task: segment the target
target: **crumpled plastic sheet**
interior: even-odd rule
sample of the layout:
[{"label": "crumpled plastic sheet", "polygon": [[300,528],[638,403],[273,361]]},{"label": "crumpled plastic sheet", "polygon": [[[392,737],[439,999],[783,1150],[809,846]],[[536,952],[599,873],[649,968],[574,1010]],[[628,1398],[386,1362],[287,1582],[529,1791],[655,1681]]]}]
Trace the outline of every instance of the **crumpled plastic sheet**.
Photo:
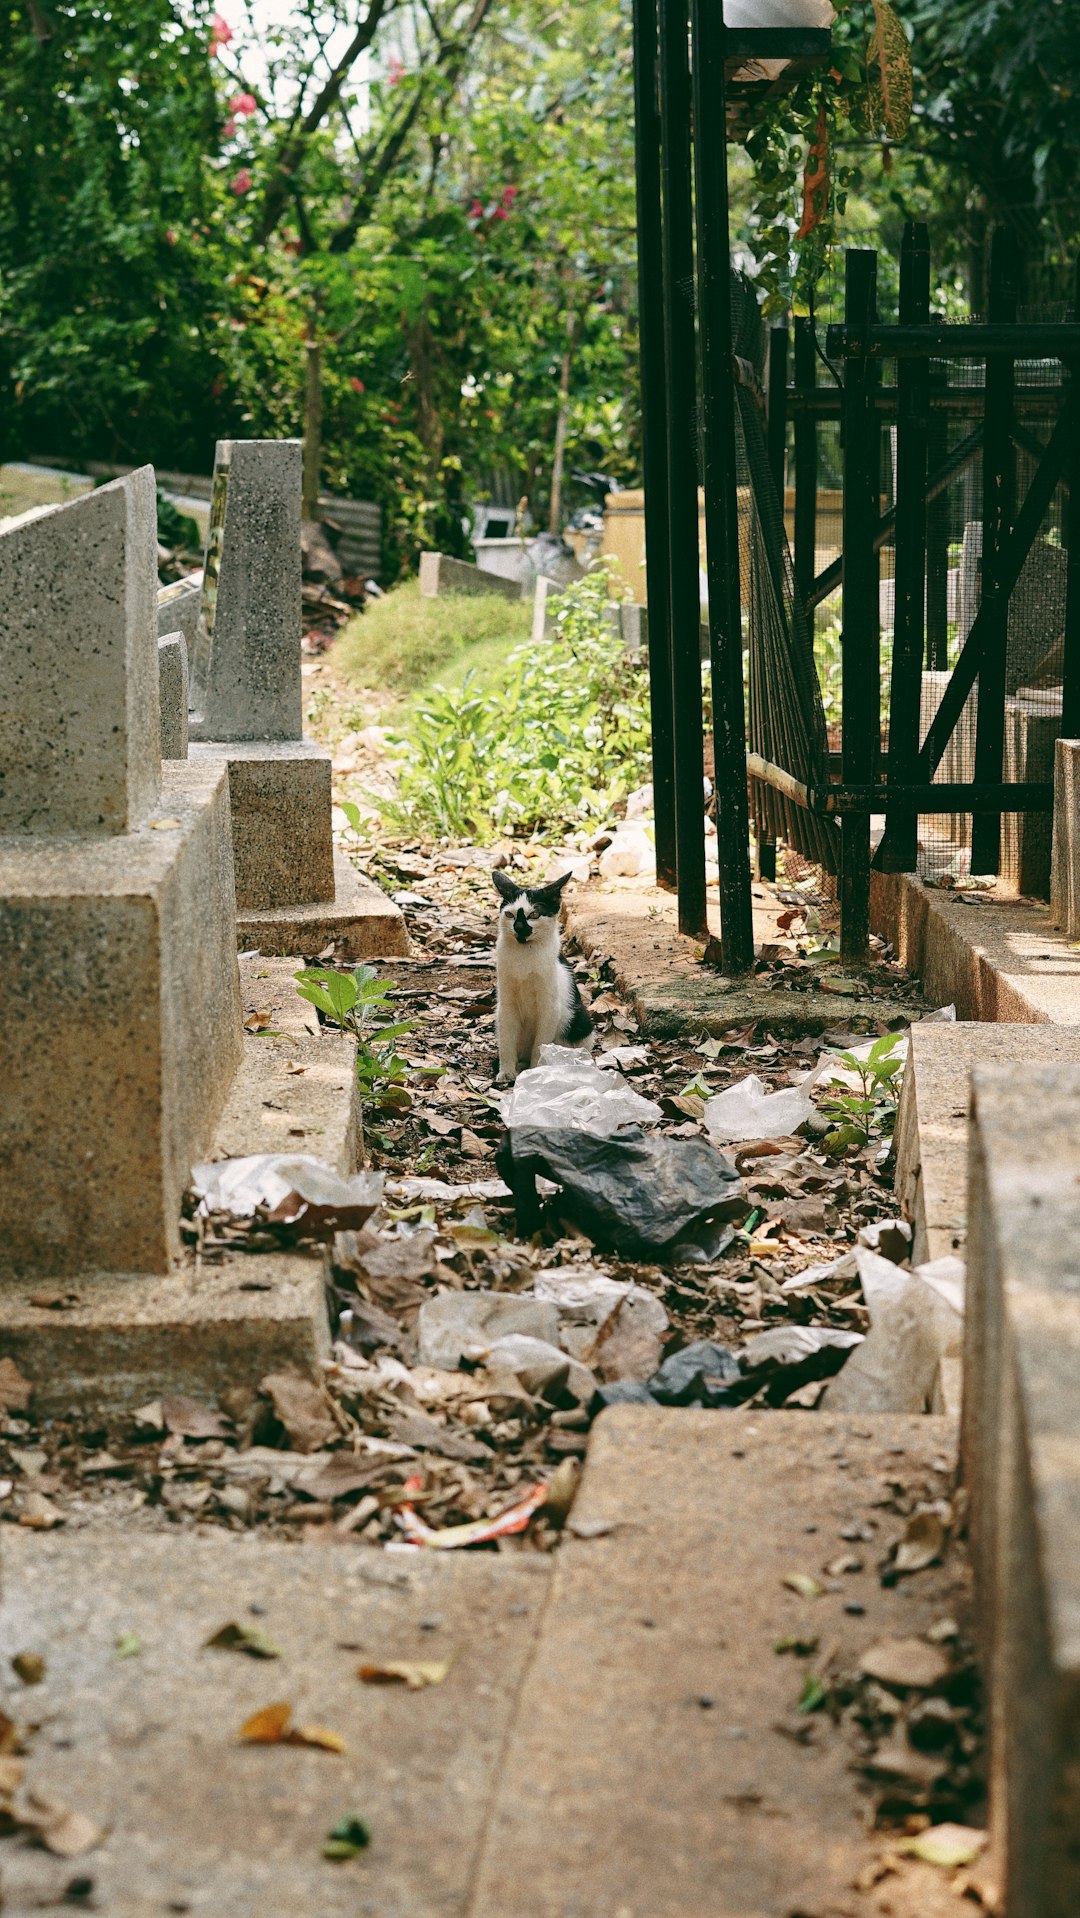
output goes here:
[{"label": "crumpled plastic sheet", "polygon": [[753,1074],[709,1098],[704,1105],[703,1121],[711,1137],[723,1143],[794,1135],[811,1116],[815,1109],[809,1095],[810,1088],[824,1068],[821,1063],[795,1085],[770,1092],[759,1077]]},{"label": "crumpled plastic sheet", "polygon": [[310,1223],[333,1229],[356,1229],[370,1218],[383,1200],[384,1174],[369,1169],[345,1178],[311,1154],[260,1154],[196,1165],[192,1171],[192,1187],[199,1199],[198,1213],[227,1212],[238,1218],[251,1217],[264,1208],[276,1224]]},{"label": "crumpled plastic sheet", "polygon": [[540,1048],[540,1064],[521,1073],[501,1101],[501,1116],[509,1129],[524,1127],[579,1130],[600,1137],[609,1137],[622,1126],[655,1123],[663,1117],[660,1106],[631,1089],[615,1070],[598,1068],[585,1054],[571,1047],[550,1045]]},{"label": "crumpled plastic sheet", "polygon": [[865,1246],[855,1247],[855,1258],[870,1319],[870,1332],[823,1396],[823,1409],[842,1412],[923,1412],[936,1407],[939,1393],[938,1379],[942,1361],[962,1356],[965,1270],[963,1261],[949,1256],[906,1271]]},{"label": "crumpled plastic sheet", "polygon": [[742,1181],[733,1165],[706,1140],[646,1135],[636,1128],[609,1138],[574,1129],[514,1125],[497,1153],[497,1166],[514,1193],[519,1234],[528,1238],[540,1225],[541,1211],[535,1185],[539,1174],[562,1188],[556,1203],[560,1216],[569,1217],[596,1245],[628,1257],[665,1256],[701,1235],[715,1242],[717,1224],[746,1213]]}]

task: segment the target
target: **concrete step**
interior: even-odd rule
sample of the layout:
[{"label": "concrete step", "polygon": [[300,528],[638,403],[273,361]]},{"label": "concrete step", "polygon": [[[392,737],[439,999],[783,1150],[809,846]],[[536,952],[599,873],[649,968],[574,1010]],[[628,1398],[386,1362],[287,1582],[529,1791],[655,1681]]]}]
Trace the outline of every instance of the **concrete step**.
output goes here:
[{"label": "concrete step", "polygon": [[[102,1847],[67,1862],[8,1839],[2,1846],[4,1911],[16,1915],[60,1905],[73,1878],[93,1878],[93,1909],[117,1918],[188,1912],[215,1918],[441,1918],[465,1911],[478,1843],[527,1657],[550,1582],[551,1560],[529,1553],[398,1556],[350,1544],[299,1546],[220,1534],[134,1537],[99,1532],[44,1536],[6,1527],[4,1545],[3,1710],[40,1728],[29,1736],[28,1785],[110,1829]],[[292,1703],[296,1723],[318,1723],[345,1736],[347,1752],[238,1745],[236,1733],[251,1713],[278,1699]],[[362,1659],[447,1659],[455,1661],[446,1682],[419,1692],[362,1684],[354,1674]],[[260,1625],[285,1652],[276,1662],[202,1648],[208,1636],[231,1620]],[[348,1813],[359,1813],[372,1829],[370,1850],[350,1863],[330,1863],[320,1853],[329,1830]],[[45,1682],[30,1691],[16,1681],[6,1661],[20,1650],[36,1650],[48,1661]],[[117,1638],[133,1632],[142,1640],[138,1655],[116,1659]]]},{"label": "concrete step", "polygon": [[[826,1415],[725,1413],[622,1407],[601,1415],[572,1519],[578,1529],[611,1527],[604,1535],[568,1539],[562,1548],[488,1828],[471,1918],[854,1918],[880,1913],[929,1918],[966,1909],[944,1874],[914,1863],[874,1888],[855,1889],[886,1841],[870,1833],[846,1734],[823,1714],[804,1719],[805,1745],[777,1729],[792,1726],[807,1664],[772,1649],[786,1634],[813,1634],[849,1668],[875,1639],[918,1633],[965,1605],[966,1575],[958,1559],[885,1590],[875,1569],[904,1522],[887,1511],[890,1483],[942,1488],[950,1482],[952,1423],[932,1418],[845,1419]],[[839,1533],[854,1521],[873,1526],[872,1542],[856,1548],[865,1566],[816,1598],[801,1597],[782,1583],[788,1572],[815,1574],[847,1546]]]},{"label": "concrete step", "polygon": [[1070,934],[1056,925],[1050,908],[1042,902],[1010,894],[1004,886],[967,893],[928,887],[911,874],[872,874],[871,921],[873,929],[890,943],[900,964],[919,977],[931,1005],[954,1004],[961,1020],[1024,1024],[1080,1025],[1080,962]]},{"label": "concrete step", "polygon": [[[910,1033],[910,1050],[897,1120],[897,1160],[895,1186],[897,1198],[914,1231],[913,1257],[916,1262],[964,1253],[967,1226],[968,1132],[971,1072],[975,1065],[1017,1066],[1080,1061],[1080,1027],[1051,1024],[937,1023],[914,1024]],[[1080,1017],[1080,993],[1075,1010]]]}]

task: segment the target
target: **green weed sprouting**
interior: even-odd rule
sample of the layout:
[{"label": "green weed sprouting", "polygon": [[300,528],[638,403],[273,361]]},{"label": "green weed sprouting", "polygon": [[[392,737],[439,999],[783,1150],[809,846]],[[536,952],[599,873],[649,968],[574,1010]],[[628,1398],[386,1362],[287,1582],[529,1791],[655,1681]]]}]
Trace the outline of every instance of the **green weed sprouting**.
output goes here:
[{"label": "green weed sprouting", "polygon": [[898,1051],[903,1034],[893,1033],[877,1038],[864,1060],[849,1051],[837,1055],[838,1063],[859,1076],[860,1086],[857,1091],[844,1086],[842,1081],[833,1080],[825,1084],[820,1105],[822,1113],[833,1127],[823,1141],[826,1152],[837,1153],[852,1146],[865,1147],[875,1135],[886,1137],[891,1135],[895,1122],[899,1090],[898,1082],[903,1073],[905,1054]]},{"label": "green weed sprouting", "polygon": [[357,1041],[357,1072],[361,1102],[400,1102],[408,1063],[395,1051],[394,1040],[413,1029],[410,1021],[394,1021],[379,1025],[373,1023],[392,991],[390,984],[378,979],[376,967],[364,964],[349,972],[317,967],[305,968],[295,974],[298,995],[316,1007],[325,1020],[354,1035]]}]

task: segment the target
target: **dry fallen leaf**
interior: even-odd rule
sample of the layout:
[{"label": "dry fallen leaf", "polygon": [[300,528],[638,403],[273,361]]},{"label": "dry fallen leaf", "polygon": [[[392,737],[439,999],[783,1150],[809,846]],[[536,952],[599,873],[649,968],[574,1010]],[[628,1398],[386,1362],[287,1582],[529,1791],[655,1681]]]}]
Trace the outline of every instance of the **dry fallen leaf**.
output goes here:
[{"label": "dry fallen leaf", "polygon": [[988,1838],[986,1831],[950,1823],[946,1823],[925,1830],[912,1837],[903,1840],[894,1848],[899,1852],[945,1868],[954,1868],[972,1863],[986,1846]]},{"label": "dry fallen leaf", "polygon": [[25,1759],[4,1754],[0,1759],[0,1796],[9,1797],[19,1787],[25,1770]]},{"label": "dry fallen leaf", "polygon": [[443,1683],[450,1670],[452,1661],[382,1661],[375,1663],[365,1663],[358,1668],[357,1675],[363,1682],[373,1684],[404,1683],[409,1690],[418,1690]]},{"label": "dry fallen leaf", "polygon": [[32,1529],[47,1530],[64,1523],[64,1515],[43,1493],[30,1491],[25,1495],[18,1520],[19,1525]]},{"label": "dry fallen leaf", "polygon": [[76,1857],[96,1847],[106,1834],[88,1817],[31,1792],[28,1796],[28,1808],[20,1811],[17,1816],[23,1826],[35,1832],[40,1841],[53,1855],[64,1858]]},{"label": "dry fallen leaf", "polygon": [[31,1651],[22,1651],[12,1656],[11,1661],[12,1668],[25,1685],[32,1686],[42,1682],[46,1673],[46,1660],[41,1654]]},{"label": "dry fallen leaf", "polygon": [[181,819],[171,816],[148,822],[149,829],[159,831],[180,829],[183,823]]},{"label": "dry fallen leaf", "polygon": [[897,1573],[912,1574],[928,1568],[943,1556],[948,1536],[947,1527],[937,1511],[928,1510],[914,1513],[908,1520],[904,1534],[896,1549],[893,1563]]},{"label": "dry fallen leaf", "polygon": [[866,1649],[859,1659],[859,1668],[863,1674],[889,1687],[925,1689],[941,1682],[950,1671],[950,1661],[947,1655],[937,1647],[917,1638],[893,1638],[879,1641]]},{"label": "dry fallen leaf", "polygon": [[[180,1395],[164,1398],[158,1402],[162,1423],[171,1434],[194,1439],[208,1439],[229,1437],[232,1432],[231,1423],[215,1408],[205,1406],[190,1398]],[[150,1414],[154,1409],[153,1405],[143,1408],[144,1413]]]},{"label": "dry fallen leaf", "polygon": [[204,1648],[213,1649],[226,1649],[246,1653],[254,1658],[275,1659],[283,1655],[281,1650],[269,1636],[258,1627],[230,1621],[205,1641]]},{"label": "dry fallen leaf", "polygon": [[315,1725],[291,1726],[292,1708],[285,1702],[275,1702],[252,1715],[241,1728],[238,1735],[240,1742],[263,1744],[284,1744],[319,1748],[344,1754],[346,1747],[344,1739],[334,1731]]},{"label": "dry fallen leaf", "polygon": [[339,1427],[322,1388],[298,1374],[282,1372],[266,1376],[261,1380],[259,1389],[270,1398],[275,1414],[297,1450],[304,1453],[313,1453],[339,1434]]},{"label": "dry fallen leaf", "polygon": [[793,1572],[784,1575],[782,1582],[784,1586],[803,1597],[810,1598],[815,1598],[823,1594],[824,1588],[820,1582],[811,1575],[799,1572]]}]

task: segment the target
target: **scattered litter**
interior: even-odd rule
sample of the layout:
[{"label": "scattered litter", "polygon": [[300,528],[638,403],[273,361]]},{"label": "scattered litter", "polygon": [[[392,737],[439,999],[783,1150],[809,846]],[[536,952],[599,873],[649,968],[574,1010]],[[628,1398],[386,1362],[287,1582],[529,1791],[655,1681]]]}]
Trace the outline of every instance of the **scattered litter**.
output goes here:
[{"label": "scattered litter", "polygon": [[805,1361],[827,1350],[834,1350],[839,1354],[847,1353],[855,1346],[863,1342],[863,1334],[825,1326],[784,1325],[753,1336],[739,1352],[741,1366],[753,1369],[770,1362],[784,1368],[801,1366]]},{"label": "scattered litter", "polygon": [[371,1841],[371,1833],[366,1821],[355,1814],[348,1814],[337,1822],[330,1830],[322,1848],[322,1856],[329,1860],[343,1862],[355,1857],[368,1847]]},{"label": "scattered litter", "polygon": [[716,1406],[734,1402],[730,1392],[731,1383],[742,1376],[738,1362],[728,1349],[709,1340],[700,1340],[687,1346],[667,1359],[648,1383],[648,1391],[654,1401],[668,1405],[687,1405],[693,1403]]},{"label": "scattered litter", "polygon": [[606,1139],[623,1126],[656,1123],[662,1119],[662,1109],[627,1086],[615,1070],[597,1067],[586,1055],[570,1047],[548,1045],[541,1048],[539,1065],[521,1073],[501,1103],[502,1116],[507,1128],[572,1129]]},{"label": "scattered litter", "polygon": [[409,1499],[417,1495],[423,1487],[420,1479],[409,1479],[403,1489],[403,1501],[396,1506],[396,1515],[407,1545],[445,1550],[463,1548],[525,1531],[546,1499],[548,1489],[542,1485],[534,1486],[518,1501],[496,1516],[438,1530],[429,1527],[419,1516]]},{"label": "scattered litter", "polygon": [[281,1648],[258,1626],[232,1621],[223,1626],[204,1642],[204,1648],[237,1651],[259,1659],[275,1659],[283,1656]]},{"label": "scattered litter", "polygon": [[826,1588],[812,1575],[797,1571],[783,1575],[782,1584],[787,1588],[803,1598],[814,1599],[823,1595]]},{"label": "scattered litter", "polygon": [[866,1248],[856,1248],[856,1261],[870,1320],[870,1332],[826,1393],[822,1404],[830,1411],[861,1413],[876,1412],[921,1412],[936,1408],[939,1369],[944,1359],[961,1356],[963,1332],[964,1262],[948,1256],[908,1272]]},{"label": "scattered litter", "polygon": [[863,1674],[892,1689],[926,1689],[942,1682],[950,1672],[950,1658],[937,1646],[915,1637],[882,1640],[870,1646],[859,1658],[859,1669]]},{"label": "scattered litter", "polygon": [[418,1316],[419,1358],[422,1365],[453,1371],[464,1357],[481,1361],[493,1343],[515,1333],[556,1347],[559,1335],[559,1316],[556,1306],[547,1300],[491,1291],[443,1292],[425,1301]]},{"label": "scattered litter", "polygon": [[815,1109],[808,1092],[823,1072],[827,1061],[822,1061],[795,1085],[770,1092],[759,1077],[753,1073],[705,1101],[703,1121],[711,1137],[721,1143],[732,1143],[795,1134],[813,1116]]},{"label": "scattered litter", "polygon": [[220,1211],[242,1219],[264,1214],[271,1223],[293,1227],[308,1236],[332,1237],[334,1232],[364,1225],[382,1202],[384,1181],[382,1173],[367,1170],[345,1178],[311,1155],[262,1154],[196,1165],[192,1172],[192,1188],[199,1201],[197,1214],[205,1217]]},{"label": "scattered litter", "polygon": [[497,1159],[502,1173],[513,1183],[519,1233],[526,1238],[539,1227],[541,1212],[536,1191],[536,1176],[545,1176],[563,1189],[554,1203],[559,1214],[573,1221],[598,1246],[611,1248],[626,1257],[664,1256],[702,1233],[715,1238],[715,1226],[745,1213],[742,1182],[734,1167],[706,1141],[645,1135],[635,1129],[618,1137],[598,1138],[589,1133],[514,1126]]}]

